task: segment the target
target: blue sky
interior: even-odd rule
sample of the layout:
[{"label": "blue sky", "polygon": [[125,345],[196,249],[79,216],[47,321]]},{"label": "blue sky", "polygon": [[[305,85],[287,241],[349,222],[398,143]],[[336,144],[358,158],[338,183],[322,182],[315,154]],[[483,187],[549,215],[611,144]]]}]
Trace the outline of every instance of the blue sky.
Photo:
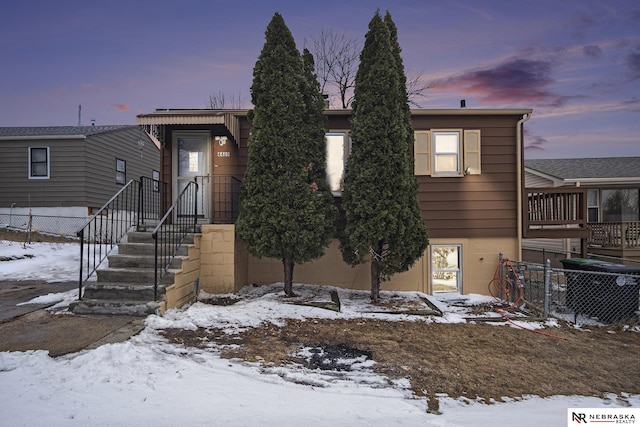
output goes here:
[{"label": "blue sky", "polygon": [[383,1],[328,0],[321,2],[240,0],[122,1],[22,1],[3,5],[0,20],[0,126],[77,125],[78,105],[82,105],[82,124],[134,124],[136,115],[160,108],[206,108],[210,95],[221,92],[249,101],[253,66],[263,45],[266,26],[276,11],[282,14],[300,49],[324,30],[345,31],[349,37],[362,40],[376,8],[390,11],[398,29],[407,74],[419,74],[431,88],[419,103],[424,108],[458,108],[461,99],[465,99],[468,108],[533,108],[533,116],[526,124],[526,158],[640,156],[640,2],[633,0],[539,0],[534,2],[517,0]]}]

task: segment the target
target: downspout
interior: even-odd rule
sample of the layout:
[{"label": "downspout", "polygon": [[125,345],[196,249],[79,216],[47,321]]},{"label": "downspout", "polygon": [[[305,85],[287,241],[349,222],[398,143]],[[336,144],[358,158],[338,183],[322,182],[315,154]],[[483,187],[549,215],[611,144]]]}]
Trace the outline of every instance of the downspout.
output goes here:
[{"label": "downspout", "polygon": [[516,131],[517,147],[517,207],[517,252],[518,260],[522,260],[523,216],[523,176],[523,124],[531,117],[531,113],[526,113],[517,123]]}]

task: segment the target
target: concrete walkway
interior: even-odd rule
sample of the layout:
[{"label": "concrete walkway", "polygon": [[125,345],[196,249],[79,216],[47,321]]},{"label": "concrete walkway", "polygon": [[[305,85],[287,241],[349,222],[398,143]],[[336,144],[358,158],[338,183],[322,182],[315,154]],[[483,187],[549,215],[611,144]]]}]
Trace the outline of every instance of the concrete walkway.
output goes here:
[{"label": "concrete walkway", "polygon": [[18,306],[19,303],[28,301],[38,296],[67,291],[77,287],[77,282],[50,283],[38,281],[0,281],[0,351],[47,350],[52,357],[94,348],[104,344],[125,341],[142,330],[144,326],[144,318],[128,316],[78,315],[65,312],[55,314],[45,310],[49,305],[28,304]]}]

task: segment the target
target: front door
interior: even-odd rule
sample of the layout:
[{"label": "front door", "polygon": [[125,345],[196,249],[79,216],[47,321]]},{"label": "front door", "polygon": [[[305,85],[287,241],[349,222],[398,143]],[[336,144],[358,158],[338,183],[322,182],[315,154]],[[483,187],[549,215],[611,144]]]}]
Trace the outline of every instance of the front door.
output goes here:
[{"label": "front door", "polygon": [[210,159],[210,137],[208,132],[185,132],[183,133],[175,133],[173,136],[174,149],[175,169],[175,191],[173,197],[173,201],[177,198],[190,182],[195,180],[198,184],[198,190],[197,213],[199,217],[206,221],[209,219],[209,215],[210,205],[209,201]]}]

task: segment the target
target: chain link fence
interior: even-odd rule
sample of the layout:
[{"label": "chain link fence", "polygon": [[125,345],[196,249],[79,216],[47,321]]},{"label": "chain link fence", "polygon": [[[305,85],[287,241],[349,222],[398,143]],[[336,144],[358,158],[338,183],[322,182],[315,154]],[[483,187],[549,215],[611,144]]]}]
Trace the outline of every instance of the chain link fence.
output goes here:
[{"label": "chain link fence", "polygon": [[87,221],[86,217],[47,216],[41,215],[15,214],[0,214],[0,245],[7,245],[9,241],[15,241],[15,239],[25,242],[38,241],[40,236],[55,237],[63,239],[77,239],[76,233]]},{"label": "chain link fence", "polygon": [[514,268],[505,271],[508,282],[517,283],[521,288],[521,296],[528,309],[536,311],[544,317],[552,316],[576,323],[600,322],[605,324],[620,323],[639,323],[640,287],[640,268],[593,259],[572,258],[563,261],[564,268],[552,268],[548,261],[545,265],[521,262],[512,262]]}]

